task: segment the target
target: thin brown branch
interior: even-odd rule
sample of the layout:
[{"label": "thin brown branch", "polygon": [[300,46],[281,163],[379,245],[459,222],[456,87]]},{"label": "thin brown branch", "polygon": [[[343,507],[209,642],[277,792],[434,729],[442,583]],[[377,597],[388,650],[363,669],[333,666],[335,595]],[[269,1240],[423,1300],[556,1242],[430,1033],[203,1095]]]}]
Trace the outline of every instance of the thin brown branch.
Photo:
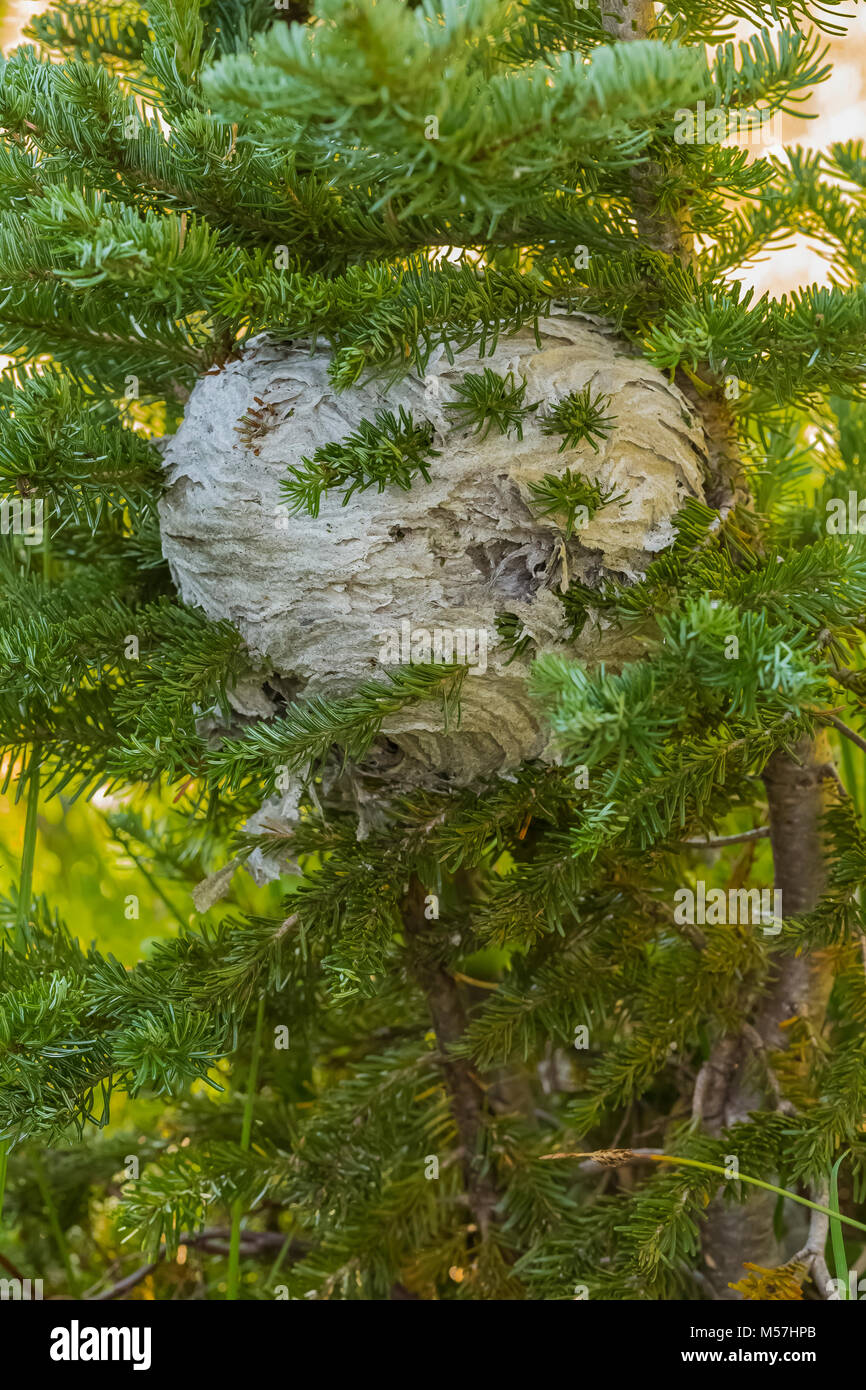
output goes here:
[{"label": "thin brown branch", "polygon": [[[106,1289],[86,1301],[110,1301],[122,1298],[151,1274],[157,1270],[167,1257],[164,1245],[160,1250],[156,1260],[141,1266]],[[285,1243],[285,1235],[275,1231],[256,1231],[246,1230],[241,1232],[241,1254],[247,1258],[271,1256],[276,1249],[282,1249]],[[229,1227],[214,1227],[192,1234],[182,1236],[178,1245],[196,1248],[207,1254],[226,1255],[229,1250]],[[311,1249],[310,1243],[300,1240],[291,1240],[285,1258],[298,1260]]]},{"label": "thin brown branch", "polygon": [[[835,1292],[834,1287],[824,1255],[829,1228],[829,1217],[823,1212],[813,1211],[811,1215],[807,1242],[795,1255],[790,1262],[803,1262],[824,1299],[833,1299]],[[810,1191],[810,1199],[824,1206],[829,1204],[829,1184],[825,1181],[817,1188]]]},{"label": "thin brown branch", "polygon": [[87,1301],[110,1301],[123,1297],[157,1269],[162,1257],[158,1261],[146,1264],[140,1267],[132,1273],[124,1277],[109,1288],[94,1296]]},{"label": "thin brown branch", "polygon": [[724,848],[731,845],[768,838],[770,834],[770,828],[766,826],[761,826],[749,830],[720,837],[703,839],[695,838],[682,841],[676,843],[676,848],[691,848],[711,849]]},{"label": "thin brown branch", "polygon": [[829,714],[822,714],[822,722],[831,725],[862,751],[866,752],[866,741],[857,732],[852,729],[836,716]]},{"label": "thin brown branch", "polygon": [[14,1278],[24,1282],[26,1277],[21,1272],[8,1257],[0,1253],[0,1265]]}]

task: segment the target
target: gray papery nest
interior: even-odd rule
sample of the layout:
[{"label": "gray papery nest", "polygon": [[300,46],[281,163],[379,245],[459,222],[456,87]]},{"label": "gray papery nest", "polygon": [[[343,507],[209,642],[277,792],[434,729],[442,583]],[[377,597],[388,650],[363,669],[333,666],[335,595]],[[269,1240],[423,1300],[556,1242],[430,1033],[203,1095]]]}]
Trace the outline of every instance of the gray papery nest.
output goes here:
[{"label": "gray papery nest", "polygon": [[[673,538],[672,518],[688,497],[702,497],[703,433],[682,393],[601,322],[563,313],[540,321],[540,347],[530,329],[502,337],[489,357],[468,348],[449,362],[441,348],[433,353],[423,378],[411,374],[392,386],[374,381],[337,394],[328,377],[329,352],[258,337],[220,373],[203,377],[191,395],[182,425],[165,449],[167,489],[160,506],[163,551],[183,600],[239,627],[260,677],[239,687],[233,698],[240,717],[274,713],[274,695],[291,699],[348,694],[366,679],[386,680],[395,660],[467,656],[470,670],[462,686],[459,728],[445,726],[442,707],[433,701],[408,707],[388,720],[362,768],[348,771],[358,802],[414,787],[464,786],[550,754],[543,719],[528,691],[529,666],[536,654],[560,650],[591,662],[621,658],[622,643],[590,621],[574,640],[558,595],[572,578],[595,587],[606,574],[634,580]],[[279,490],[289,468],[385,409],[397,414],[401,406],[434,429],[430,482],[354,493],[345,507],[340,488],[324,495],[318,517],[290,515]],[[525,400],[542,404],[523,422],[523,438],[457,426],[445,410],[465,375],[486,368],[527,385]],[[626,500],[603,507],[566,540],[561,517],[538,517],[530,504],[530,485],[568,468]],[[608,397],[615,426],[608,439],[558,453],[560,438],[542,433],[541,421],[553,405],[585,386]],[[297,794],[291,789],[284,802],[268,802],[259,815],[290,818]],[[518,652],[502,637],[502,616],[526,641]],[[251,430],[242,423],[255,402],[259,424]]]}]

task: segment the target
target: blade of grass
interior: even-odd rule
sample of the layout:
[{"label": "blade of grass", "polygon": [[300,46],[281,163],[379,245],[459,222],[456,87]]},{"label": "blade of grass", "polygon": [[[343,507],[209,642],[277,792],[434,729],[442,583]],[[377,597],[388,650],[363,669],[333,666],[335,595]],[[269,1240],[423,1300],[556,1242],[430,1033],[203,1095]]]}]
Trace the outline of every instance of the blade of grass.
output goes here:
[{"label": "blade of grass", "polygon": [[270,1291],[272,1287],[292,1240],[292,1234],[290,1231],[286,1236],[274,1262],[265,1283],[265,1290]]},{"label": "blade of grass", "polygon": [[862,813],[863,803],[861,785],[862,755],[857,755],[848,740],[843,738],[838,741],[838,750],[842,771],[843,781],[854,802],[858,813]]},{"label": "blade of grass", "polygon": [[[736,1180],[748,1183],[774,1193],[783,1195],[795,1202],[829,1216],[837,1221],[853,1227],[861,1231],[866,1231],[866,1224],[834,1212],[829,1208],[802,1197],[788,1190],[744,1174],[739,1173]],[[647,1161],[674,1163],[714,1172],[725,1177],[729,1176],[723,1167],[695,1160],[666,1155],[649,1155]]]},{"label": "blade of grass", "polygon": [[848,1151],[838,1158],[831,1171],[829,1191],[829,1205],[833,1214],[830,1218],[830,1234],[837,1281],[841,1284],[840,1300],[850,1299],[849,1275],[839,1209],[838,1186],[838,1175],[840,1167]]},{"label": "blade of grass", "polygon": [[[257,1079],[260,1056],[264,1016],[264,995],[258,1001],[246,1096],[243,1113],[240,1146],[242,1150],[249,1150]],[[242,1212],[242,1201],[238,1198],[232,1203],[229,1260],[226,1300],[236,1300],[239,1286],[239,1265],[240,1227]]]},{"label": "blade of grass", "polygon": [[37,818],[39,791],[41,752],[39,745],[33,745],[27,771],[27,797],[24,836],[18,892],[15,938],[16,950],[26,949],[29,932],[29,925],[32,902],[32,887],[37,831]]},{"label": "blade of grass", "polygon": [[72,1297],[76,1298],[80,1297],[80,1287],[72,1265],[70,1250],[61,1225],[54,1200],[50,1190],[41,1155],[35,1151],[31,1155],[31,1168],[40,1193],[57,1249],[63,1263]]},{"label": "blade of grass", "polygon": [[[744,1182],[789,1199],[798,1204],[819,1212],[860,1231],[866,1232],[866,1224],[834,1212],[830,1208],[814,1202],[789,1190],[742,1173],[734,1179],[724,1167],[706,1162],[672,1155],[642,1152],[641,1159],[649,1163],[666,1163],[682,1165],[717,1174],[727,1179]],[[562,1152],[540,1155],[540,1160],[557,1160],[573,1158],[592,1159],[606,1167],[616,1167],[633,1155],[631,1150],[601,1150],[600,1151]]]}]

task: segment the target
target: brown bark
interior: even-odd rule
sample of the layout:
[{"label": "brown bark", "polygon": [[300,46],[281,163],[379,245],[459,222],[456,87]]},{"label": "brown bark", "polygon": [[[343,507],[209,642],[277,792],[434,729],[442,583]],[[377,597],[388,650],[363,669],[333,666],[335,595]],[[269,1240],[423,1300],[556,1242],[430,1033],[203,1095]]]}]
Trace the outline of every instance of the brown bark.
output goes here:
[{"label": "brown bark", "polygon": [[[689,401],[702,423],[707,453],[706,501],[724,516],[733,505],[745,501],[747,496],[735,424],[730,408],[719,384],[711,385],[705,390],[695,383],[694,378],[679,370],[675,382]],[[649,160],[631,170],[631,195],[634,218],[642,243],[677,259],[685,266],[694,260],[694,246],[685,207],[680,213],[667,209],[663,212],[658,208],[657,191],[664,170],[657,164]],[[655,16],[653,0],[610,0],[605,6],[604,28],[620,42],[644,39],[651,35]]]},{"label": "brown bark", "polygon": [[[696,1096],[696,1116],[714,1136],[729,1126],[747,1119],[750,1111],[781,1107],[770,1054],[784,1050],[787,1036],[782,1024],[794,1018],[806,1018],[816,1032],[822,1027],[833,978],[827,952],[782,955],[767,987],[753,1003],[752,1022],[738,1034],[720,1039],[700,1076]],[[803,739],[789,752],[775,754],[764,769],[774,862],[774,888],[781,890],[783,919],[814,909],[824,889],[826,869],[821,827],[828,786],[829,748],[824,734],[814,742]],[[787,1257],[779,1250],[773,1233],[774,1196],[757,1193],[742,1207],[716,1201],[710,1209],[702,1238],[708,1278],[719,1300],[739,1297],[728,1285],[742,1278],[744,1261],[771,1266]]]},{"label": "brown bark", "polygon": [[[662,171],[659,165],[649,162],[633,167],[631,174],[633,212],[643,243],[685,262],[692,259],[692,240],[680,218],[668,212],[662,213],[658,210],[655,192]],[[649,38],[655,25],[655,13],[653,0],[602,0],[603,25],[606,31],[620,43]]]}]

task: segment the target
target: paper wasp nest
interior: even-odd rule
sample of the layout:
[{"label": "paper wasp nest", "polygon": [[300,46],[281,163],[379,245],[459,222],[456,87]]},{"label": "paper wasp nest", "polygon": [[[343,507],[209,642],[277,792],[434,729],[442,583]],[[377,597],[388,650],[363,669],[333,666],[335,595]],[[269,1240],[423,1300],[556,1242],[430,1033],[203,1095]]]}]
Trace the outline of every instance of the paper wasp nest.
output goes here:
[{"label": "paper wasp nest", "polygon": [[[346,694],[370,677],[387,683],[388,661],[465,658],[471,667],[462,689],[460,728],[445,729],[439,702],[411,705],[389,720],[355,779],[360,788],[465,785],[544,754],[548,738],[526,686],[534,653],[561,648],[591,660],[612,655],[596,631],[571,642],[558,594],[570,578],[595,585],[606,572],[634,579],[673,537],[671,518],[689,496],[702,496],[703,434],[682,394],[606,327],[589,318],[562,315],[541,320],[539,346],[531,330],[501,337],[494,354],[479,359],[477,347],[460,353],[452,363],[437,349],[423,378],[408,376],[392,387],[375,382],[337,393],[328,379],[328,351],[259,338],[248,343],[242,359],[201,380],[192,393],[182,425],[166,447],[167,490],[160,508],[163,549],[183,600],[236,625],[274,688],[289,699]],[[318,517],[288,514],[279,483],[323,444],[340,440],[385,408],[398,415],[400,406],[435,429],[429,484],[417,476],[410,489],[357,490],[344,507],[341,488],[324,495]],[[523,423],[523,440],[491,431],[483,441],[470,427],[457,427],[445,409],[462,378],[485,368],[527,383],[525,401],[542,403]],[[529,484],[569,468],[628,499],[606,506],[565,542],[562,517],[537,518],[530,504]],[[559,454],[560,436],[543,434],[539,423],[551,405],[586,386],[611,398],[606,411],[617,423],[596,454],[589,442]],[[533,640],[517,657],[497,630],[501,615]],[[238,709],[249,714],[268,711],[264,697]]]}]

